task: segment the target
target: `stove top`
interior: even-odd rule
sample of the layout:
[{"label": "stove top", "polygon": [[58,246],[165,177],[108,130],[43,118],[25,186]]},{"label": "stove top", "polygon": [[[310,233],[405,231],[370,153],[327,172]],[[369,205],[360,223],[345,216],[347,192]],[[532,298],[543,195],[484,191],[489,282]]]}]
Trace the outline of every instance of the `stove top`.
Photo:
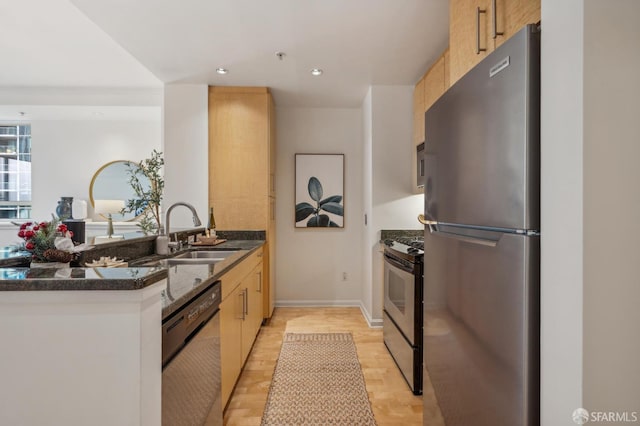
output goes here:
[{"label": "stove top", "polygon": [[414,262],[421,262],[424,255],[424,241],[423,237],[399,237],[397,238],[384,240],[385,248],[385,252],[390,253],[398,257]]},{"label": "stove top", "polygon": [[417,249],[424,250],[424,237],[420,236],[418,237],[399,237],[394,239],[395,242],[409,246]]}]

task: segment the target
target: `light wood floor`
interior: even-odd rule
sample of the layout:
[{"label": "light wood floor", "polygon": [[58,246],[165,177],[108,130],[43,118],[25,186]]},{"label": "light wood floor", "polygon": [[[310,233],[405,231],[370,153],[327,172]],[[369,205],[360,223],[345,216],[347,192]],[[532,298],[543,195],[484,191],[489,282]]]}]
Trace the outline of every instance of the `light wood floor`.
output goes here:
[{"label": "light wood floor", "polygon": [[354,338],[370,401],[378,425],[422,425],[423,397],[413,395],[383,343],[382,329],[370,329],[358,308],[277,308],[269,324],[262,327],[226,410],[224,415],[225,425],[260,425],[271,379],[280,350],[284,332],[351,332]]}]

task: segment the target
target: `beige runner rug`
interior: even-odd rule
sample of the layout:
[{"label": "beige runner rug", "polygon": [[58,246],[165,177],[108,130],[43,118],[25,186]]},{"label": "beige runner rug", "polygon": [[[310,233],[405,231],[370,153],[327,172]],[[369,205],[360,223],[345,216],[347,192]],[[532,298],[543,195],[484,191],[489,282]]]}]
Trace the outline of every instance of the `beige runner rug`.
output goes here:
[{"label": "beige runner rug", "polygon": [[309,425],[376,425],[366,389],[354,342],[351,333],[315,333],[311,334],[285,333],[280,354],[275,370],[262,420],[262,426]]}]

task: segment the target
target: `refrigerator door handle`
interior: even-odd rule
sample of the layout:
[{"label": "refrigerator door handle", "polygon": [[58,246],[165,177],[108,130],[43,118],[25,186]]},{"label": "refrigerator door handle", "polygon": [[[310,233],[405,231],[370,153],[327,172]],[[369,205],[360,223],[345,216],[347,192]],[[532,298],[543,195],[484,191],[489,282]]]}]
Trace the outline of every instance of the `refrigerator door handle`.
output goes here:
[{"label": "refrigerator door handle", "polygon": [[430,232],[434,232],[437,228],[438,222],[433,220],[427,220],[424,215],[425,214],[419,214],[418,219],[419,222],[424,225],[428,227]]},{"label": "refrigerator door handle", "polygon": [[477,245],[481,245],[489,247],[496,247],[498,243],[498,240],[487,239],[456,234],[445,232],[435,230],[429,227],[430,233],[434,235],[457,240],[460,241]]}]

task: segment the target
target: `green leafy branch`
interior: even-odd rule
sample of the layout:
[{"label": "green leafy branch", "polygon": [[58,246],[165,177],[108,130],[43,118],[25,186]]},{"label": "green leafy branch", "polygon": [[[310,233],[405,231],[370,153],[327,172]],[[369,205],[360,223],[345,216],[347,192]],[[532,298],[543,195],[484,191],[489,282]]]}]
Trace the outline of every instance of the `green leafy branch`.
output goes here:
[{"label": "green leafy branch", "polygon": [[139,226],[145,234],[157,231],[161,228],[161,221],[160,206],[163,198],[164,180],[162,174],[162,168],[164,165],[164,160],[161,153],[154,149],[150,158],[141,161],[135,165],[127,164],[127,172],[129,176],[129,183],[137,197],[125,201],[125,206],[120,213],[133,213],[139,217]]},{"label": "green leafy branch", "polygon": [[308,185],[308,191],[312,200],[316,202],[315,208],[312,204],[305,202],[298,203],[295,208],[295,221],[298,222],[304,220],[310,216],[312,216],[307,222],[307,227],[339,227],[339,225],[331,220],[329,215],[320,213],[323,211],[343,217],[344,213],[343,207],[341,204],[343,196],[337,195],[331,196],[323,199],[323,189],[321,183],[317,178],[312,176],[309,180]]}]

